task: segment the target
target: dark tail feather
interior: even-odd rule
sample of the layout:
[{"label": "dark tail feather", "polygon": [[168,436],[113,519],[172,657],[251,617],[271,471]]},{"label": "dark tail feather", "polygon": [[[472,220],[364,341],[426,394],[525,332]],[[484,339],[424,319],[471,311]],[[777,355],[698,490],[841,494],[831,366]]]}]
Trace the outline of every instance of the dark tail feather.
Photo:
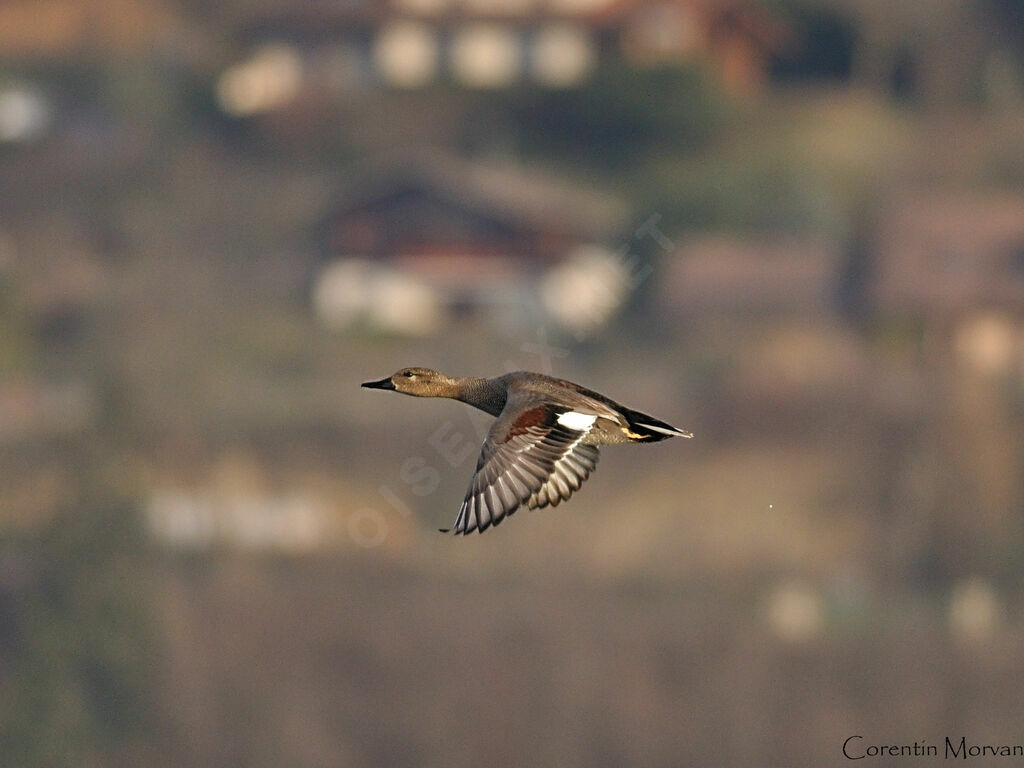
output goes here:
[{"label": "dark tail feather", "polygon": [[677,428],[665,422],[643,413],[626,409],[625,414],[629,422],[629,431],[640,436],[635,439],[647,442],[654,442],[666,439],[670,437],[678,437],[693,438],[692,433]]}]

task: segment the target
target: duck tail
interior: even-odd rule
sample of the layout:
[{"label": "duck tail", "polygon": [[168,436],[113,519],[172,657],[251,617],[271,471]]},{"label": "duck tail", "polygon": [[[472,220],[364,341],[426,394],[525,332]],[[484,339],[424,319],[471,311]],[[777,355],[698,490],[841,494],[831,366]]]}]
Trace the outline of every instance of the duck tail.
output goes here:
[{"label": "duck tail", "polygon": [[624,414],[628,420],[628,435],[633,441],[654,442],[673,437],[693,438],[693,434],[685,430],[679,429],[665,422],[643,413],[625,409]]}]

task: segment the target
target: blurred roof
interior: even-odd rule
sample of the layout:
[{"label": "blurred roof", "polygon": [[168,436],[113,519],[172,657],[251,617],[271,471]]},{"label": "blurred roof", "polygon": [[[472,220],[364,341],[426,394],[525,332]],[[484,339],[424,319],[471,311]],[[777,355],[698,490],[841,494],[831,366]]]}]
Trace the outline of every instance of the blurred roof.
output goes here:
[{"label": "blurred roof", "polygon": [[176,31],[183,23],[177,4],[156,0],[4,0],[0,5],[0,49],[7,58],[40,59],[72,53],[121,53],[140,50],[152,46]]},{"label": "blurred roof", "polygon": [[550,231],[583,239],[604,241],[619,235],[627,223],[629,210],[620,200],[553,177],[549,173],[517,164],[473,162],[444,153],[432,151],[390,155],[368,163],[332,206],[328,217],[333,218],[351,211],[373,207],[405,192],[421,192],[480,215],[532,230]]}]

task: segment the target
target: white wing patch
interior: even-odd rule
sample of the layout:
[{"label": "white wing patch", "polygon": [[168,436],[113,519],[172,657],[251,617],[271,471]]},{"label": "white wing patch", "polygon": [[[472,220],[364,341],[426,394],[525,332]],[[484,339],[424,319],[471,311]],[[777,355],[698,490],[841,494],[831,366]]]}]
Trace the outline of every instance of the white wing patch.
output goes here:
[{"label": "white wing patch", "polygon": [[568,411],[559,415],[557,419],[559,424],[569,429],[580,431],[588,431],[597,419],[597,415],[581,413],[573,411]]}]

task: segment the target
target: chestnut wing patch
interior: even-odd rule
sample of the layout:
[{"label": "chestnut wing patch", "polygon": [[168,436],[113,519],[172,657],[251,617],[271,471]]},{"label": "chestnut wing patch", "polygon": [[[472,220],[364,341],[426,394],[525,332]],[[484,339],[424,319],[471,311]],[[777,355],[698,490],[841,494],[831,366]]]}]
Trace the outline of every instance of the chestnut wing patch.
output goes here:
[{"label": "chestnut wing patch", "polygon": [[554,410],[547,406],[538,406],[525,411],[519,415],[509,428],[505,441],[526,433],[532,428],[549,427],[555,423],[558,415]]}]

